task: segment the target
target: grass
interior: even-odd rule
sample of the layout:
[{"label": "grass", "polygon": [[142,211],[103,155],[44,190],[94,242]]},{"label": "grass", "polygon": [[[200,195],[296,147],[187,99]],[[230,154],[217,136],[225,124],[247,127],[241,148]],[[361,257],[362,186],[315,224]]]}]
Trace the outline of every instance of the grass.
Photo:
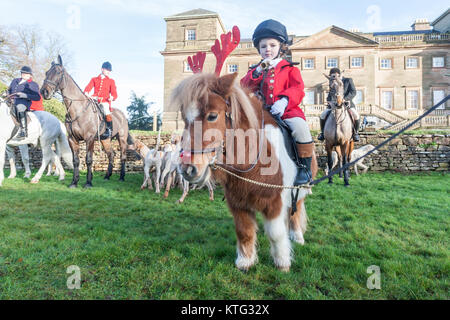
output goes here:
[{"label": "grass", "polygon": [[[111,181],[104,181],[99,173],[94,176],[94,188],[90,190],[66,188],[71,176],[63,184],[52,177],[44,177],[37,186],[23,179],[5,180],[0,192],[0,299],[449,299],[449,222],[450,186],[448,174],[401,175],[392,173],[370,174],[351,178],[351,187],[344,188],[341,180],[335,178],[335,185],[319,184],[307,201],[309,223],[305,246],[294,245],[294,260],[290,274],[276,271],[270,256],[268,239],[261,230],[258,234],[259,250],[259,263],[247,273],[240,272],[234,267],[236,238],[232,218],[222,198],[223,192],[217,189],[215,202],[209,202],[207,190],[192,191],[183,205],[175,204],[182,191],[174,190],[166,200],[152,192],[139,190],[142,175],[130,173],[122,184],[115,174]],[[77,264],[81,270],[81,290],[68,290],[66,268]],[[381,267],[381,290],[370,290],[365,286],[368,278],[367,268],[372,265]],[[262,231],[262,219],[259,215],[258,222]]]}]

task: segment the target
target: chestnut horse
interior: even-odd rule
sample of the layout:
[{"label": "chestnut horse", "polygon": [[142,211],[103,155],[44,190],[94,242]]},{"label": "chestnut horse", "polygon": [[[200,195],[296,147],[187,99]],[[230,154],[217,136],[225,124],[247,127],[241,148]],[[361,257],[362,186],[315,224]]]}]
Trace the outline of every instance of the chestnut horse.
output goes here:
[{"label": "chestnut horse", "polygon": [[[353,122],[347,109],[347,104],[344,100],[344,85],[341,76],[337,76],[334,74],[330,76],[325,75],[329,81],[330,85],[330,90],[332,97],[332,101],[329,102],[331,106],[331,112],[327,118],[324,128],[325,146],[327,156],[328,168],[332,168],[333,165],[332,152],[335,146],[338,156],[338,164],[340,168],[350,162],[350,158],[354,147],[354,142],[352,138],[353,132]],[[344,180],[345,186],[349,186],[349,176],[350,172],[348,168],[344,170]],[[328,184],[333,184],[333,179],[330,175]]]},{"label": "chestnut horse", "polygon": [[[264,227],[271,244],[271,253],[276,267],[283,271],[289,271],[292,259],[292,249],[290,239],[304,245],[303,235],[306,230],[307,218],[304,202],[306,195],[312,193],[310,188],[300,188],[296,211],[291,216],[292,198],[292,190],[258,185],[241,179],[250,179],[257,182],[280,186],[292,186],[297,172],[297,167],[288,154],[283,139],[281,131],[269,112],[263,108],[262,102],[255,96],[244,90],[235,81],[237,73],[218,77],[212,74],[198,73],[184,80],[172,92],[172,102],[181,108],[182,116],[185,123],[185,129],[182,142],[181,162],[178,167],[185,179],[192,183],[201,184],[208,180],[211,174],[223,187],[228,206],[234,218],[237,241],[237,258],[235,262],[238,269],[246,271],[257,262],[256,241],[257,224],[255,214],[257,210],[264,216]],[[218,169],[212,170],[213,163],[234,173],[236,177]],[[312,162],[313,177],[317,174],[317,161],[314,154]],[[225,162],[215,162],[223,156],[227,156]],[[242,140],[239,133],[245,134]]]}]

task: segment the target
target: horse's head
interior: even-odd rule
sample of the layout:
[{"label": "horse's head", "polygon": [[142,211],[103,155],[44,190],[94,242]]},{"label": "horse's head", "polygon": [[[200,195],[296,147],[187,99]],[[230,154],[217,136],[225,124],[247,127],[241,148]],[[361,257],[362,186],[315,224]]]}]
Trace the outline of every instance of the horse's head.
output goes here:
[{"label": "horse's head", "polygon": [[172,94],[172,102],[181,109],[182,115],[185,125],[185,129],[182,137],[179,169],[186,180],[193,183],[202,184],[210,177],[210,164],[222,155],[227,129],[241,128],[246,126],[257,128],[258,121],[250,99],[235,81],[237,73],[227,75],[220,77],[210,74],[198,73],[184,80],[175,88]]},{"label": "horse's head", "polygon": [[52,98],[55,92],[64,88],[64,83],[65,71],[63,65],[62,60],[60,56],[58,56],[58,62],[56,63],[52,62],[51,68],[46,72],[46,77],[41,88],[41,94],[44,99],[48,100]]},{"label": "horse's head", "polygon": [[336,107],[342,107],[342,106],[344,102],[344,86],[343,82],[342,77],[343,76],[338,73],[334,73],[330,75],[329,76],[325,74],[324,73],[325,77],[329,80],[329,86],[332,99],[335,103]]}]

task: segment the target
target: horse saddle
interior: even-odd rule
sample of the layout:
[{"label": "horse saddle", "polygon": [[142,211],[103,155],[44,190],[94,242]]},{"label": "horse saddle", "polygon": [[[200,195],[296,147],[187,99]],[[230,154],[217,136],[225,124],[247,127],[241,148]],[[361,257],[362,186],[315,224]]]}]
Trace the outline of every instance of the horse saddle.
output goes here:
[{"label": "horse saddle", "polygon": [[298,163],[299,156],[298,155],[297,149],[296,142],[292,135],[292,132],[288,125],[282,120],[280,116],[276,115],[272,115],[273,118],[277,123],[282,133],[285,146],[288,154],[294,163]]}]

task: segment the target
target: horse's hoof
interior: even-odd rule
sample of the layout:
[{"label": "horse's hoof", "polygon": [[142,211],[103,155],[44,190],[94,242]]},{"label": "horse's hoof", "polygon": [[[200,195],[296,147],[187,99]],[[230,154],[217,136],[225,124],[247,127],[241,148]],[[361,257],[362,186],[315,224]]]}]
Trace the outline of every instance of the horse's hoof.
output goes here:
[{"label": "horse's hoof", "polygon": [[351,186],[348,184],[343,185],[346,187],[347,187]]},{"label": "horse's hoof", "polygon": [[334,183],[331,181],[329,181],[328,184],[331,185]]},{"label": "horse's hoof", "polygon": [[123,178],[119,178],[119,181],[124,182],[126,180]]},{"label": "horse's hoof", "polygon": [[85,189],[89,189],[93,187],[92,184],[86,183],[83,188]]},{"label": "horse's hoof", "polygon": [[77,188],[77,184],[70,184],[68,187],[68,188],[73,189]]},{"label": "horse's hoof", "polygon": [[105,176],[104,179],[105,180],[110,180],[110,177]]}]

